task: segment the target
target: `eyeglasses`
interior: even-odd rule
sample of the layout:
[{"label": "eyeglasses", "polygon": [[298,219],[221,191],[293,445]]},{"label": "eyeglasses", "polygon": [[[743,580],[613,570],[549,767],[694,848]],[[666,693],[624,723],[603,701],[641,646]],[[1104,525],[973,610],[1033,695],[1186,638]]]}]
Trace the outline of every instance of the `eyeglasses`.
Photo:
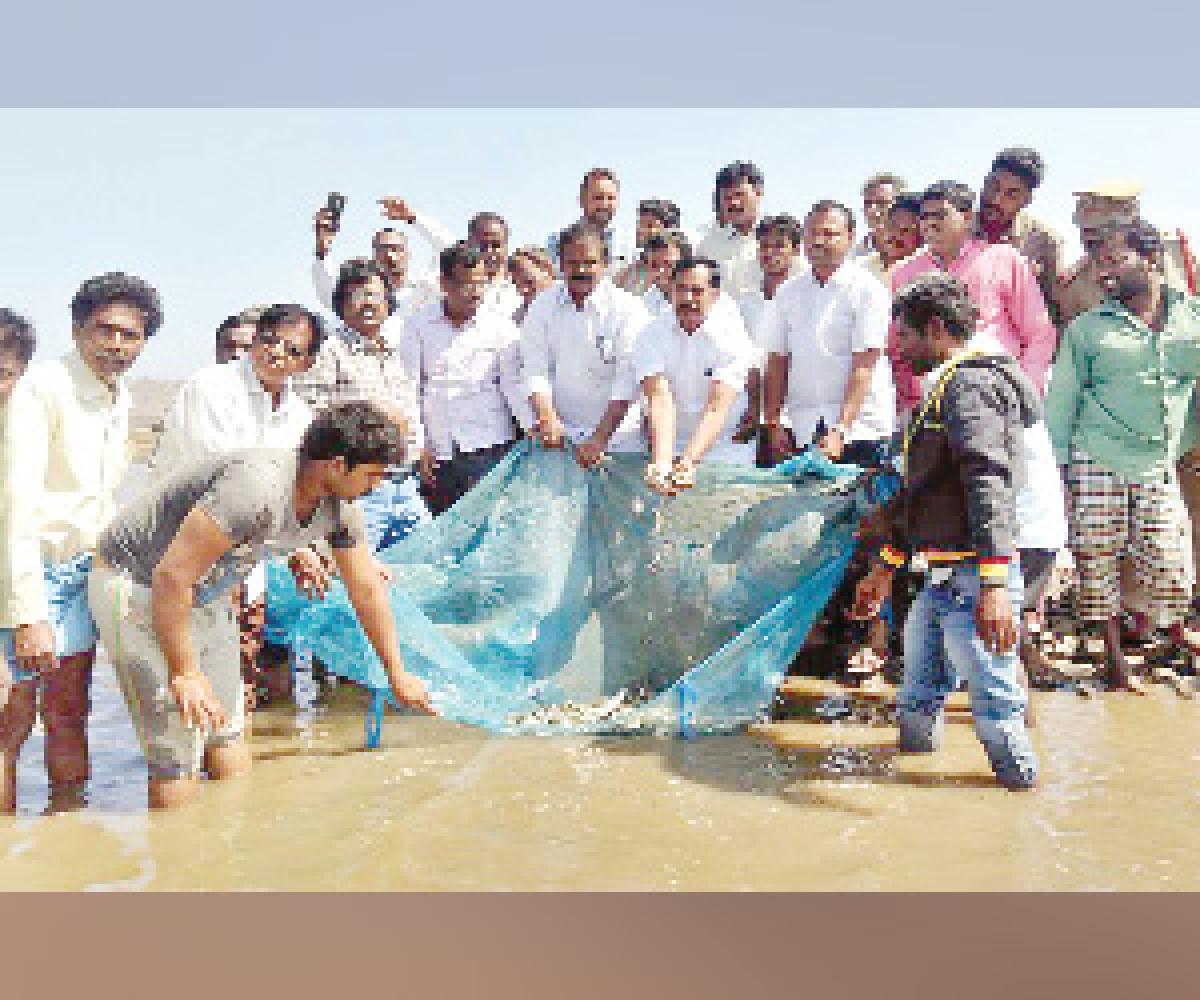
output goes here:
[{"label": "eyeglasses", "polygon": [[276,334],[270,331],[257,333],[254,338],[257,343],[270,349],[281,345],[286,356],[297,360],[305,358],[311,353],[306,349],[284,340]]},{"label": "eyeglasses", "polygon": [[387,293],[384,289],[373,288],[364,284],[351,287],[346,296],[349,302],[362,304],[367,303],[386,303],[388,298]]}]

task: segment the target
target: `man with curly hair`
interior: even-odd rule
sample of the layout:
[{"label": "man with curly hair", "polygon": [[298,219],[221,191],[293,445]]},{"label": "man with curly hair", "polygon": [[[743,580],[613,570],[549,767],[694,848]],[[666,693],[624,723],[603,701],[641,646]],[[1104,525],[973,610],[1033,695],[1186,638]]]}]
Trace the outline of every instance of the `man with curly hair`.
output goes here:
[{"label": "man with curly hair", "polygon": [[1025,256],[1038,282],[1047,303],[1051,303],[1062,264],[1062,239],[1052,228],[1029,213],[1029,206],[1044,177],[1045,165],[1040,153],[1028,147],[1012,147],[997,152],[982,185],[977,223],[977,235],[989,243],[1008,242]]},{"label": "man with curly hair", "polygon": [[763,172],[751,161],[735,161],[721,168],[716,175],[713,199],[715,219],[699,233],[695,248],[698,255],[718,261],[721,271],[721,286],[724,292],[736,300],[760,285],[762,276],[759,264],[756,231],[765,184]]},{"label": "man with curly hair", "polygon": [[1024,723],[1027,697],[1018,676],[1017,619],[1024,592],[1016,548],[1017,494],[1025,478],[1024,434],[1042,415],[1037,391],[1012,355],[978,321],[980,315],[964,282],[947,274],[921,275],[898,292],[892,306],[898,351],[920,382],[921,396],[904,440],[904,485],[882,514],[881,540],[870,571],[857,585],[854,614],[862,619],[875,616],[891,591],[895,569],[905,565],[924,577],[924,585],[907,612],[904,628],[904,680],[896,701],[902,752],[936,751],[944,722],[945,700],[961,678],[966,680],[976,732],[999,782],[1009,789],[1028,789],[1037,783],[1037,758]]},{"label": "man with curly hair", "polygon": [[14,692],[0,719],[0,810],[14,810],[16,759],[33,726],[40,692],[52,805],[67,806],[79,801],[89,773],[86,726],[97,631],[87,603],[86,579],[96,541],[115,511],[115,493],[128,465],[130,398],[124,377],[163,322],[159,293],[142,279],[121,273],[107,273],[84,281],[71,302],[73,349],[61,358],[32,365],[11,398],[2,478],[8,496],[10,518],[1,552],[12,586],[11,629],[3,634],[16,665]]}]

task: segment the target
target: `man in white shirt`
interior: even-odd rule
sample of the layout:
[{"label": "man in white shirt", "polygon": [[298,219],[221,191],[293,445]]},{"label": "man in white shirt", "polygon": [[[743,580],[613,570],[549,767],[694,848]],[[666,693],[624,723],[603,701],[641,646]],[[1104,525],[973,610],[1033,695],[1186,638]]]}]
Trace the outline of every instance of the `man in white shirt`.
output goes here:
[{"label": "man in white shirt", "polygon": [[686,235],[679,230],[669,230],[652,235],[647,241],[645,254],[646,276],[650,286],[642,297],[642,303],[653,318],[673,313],[674,307],[670,298],[671,285],[674,269],[681,260],[692,255],[691,247]]},{"label": "man in white shirt", "polygon": [[[308,368],[324,340],[324,328],[318,317],[299,305],[273,305],[261,311],[254,326],[249,351],[242,358],[202,369],[183,383],[167,414],[150,465],[155,483],[160,483],[196,461],[246,448],[295,449],[313,418],[313,410],[295,388],[294,376]],[[240,624],[244,675],[252,693],[258,689],[267,697],[290,692],[291,672],[284,657],[276,655],[273,669],[258,662],[267,612],[265,563],[250,572],[235,598]],[[247,697],[251,707],[258,699]]]},{"label": "man in white shirt", "polygon": [[514,413],[523,428],[533,423],[520,384],[519,331],[510,318],[499,311],[482,307],[489,282],[483,255],[471,243],[459,243],[447,248],[440,257],[443,302],[421,309],[406,322],[400,349],[407,367],[418,379],[425,439],[421,460],[421,476],[425,497],[435,515],[449,508],[505,457],[515,438]]},{"label": "man in white shirt", "polygon": [[[619,205],[620,185],[614,171],[607,167],[593,167],[585,173],[580,185],[579,200],[581,211],[580,221],[587,221],[602,230],[609,257],[609,269],[611,274],[619,274],[634,262],[635,254],[627,235],[614,224]],[[558,242],[559,233],[555,231],[547,241],[547,248],[556,265],[561,269],[560,250]]]},{"label": "man in white shirt", "polygon": [[116,491],[128,465],[130,396],[123,379],[163,320],[158,293],[140,278],[113,272],[84,281],[70,304],[75,348],[60,359],[33,364],[12,394],[6,435],[6,466],[0,479],[7,493],[10,516],[6,538],[0,540],[0,558],[6,560],[12,591],[12,631],[4,630],[3,641],[12,645],[16,685],[0,722],[0,810],[15,809],[14,769],[18,753],[33,727],[40,686],[52,802],[64,806],[78,802],[89,773],[86,725],[97,632],[86,601],[86,578],[97,539],[114,513]]},{"label": "man in white shirt", "polygon": [[898,196],[907,191],[907,182],[895,172],[880,172],[872,175],[864,182],[861,189],[864,217],[867,231],[855,246],[852,255],[856,257],[868,257],[873,254],[885,256],[888,221],[891,208]]},{"label": "man in white shirt", "polygon": [[[755,230],[758,244],[758,259],[762,277],[762,284],[739,297],[737,303],[759,358],[747,381],[748,406],[739,423],[737,435],[747,440],[758,435],[762,417],[762,377],[766,362],[765,328],[769,321],[769,312],[778,291],[789,278],[802,248],[803,224],[788,214],[762,218]],[[765,449],[760,449],[760,458],[765,462],[768,458]]]},{"label": "man in white shirt", "polygon": [[215,334],[215,362],[219,364],[237,360],[248,354],[253,345],[257,320],[266,307],[254,306],[226,318],[218,327]]},{"label": "man in white shirt", "polygon": [[495,311],[512,320],[524,304],[519,291],[511,280],[508,269],[508,252],[510,237],[510,228],[503,217],[493,212],[479,212],[469,221],[467,243],[477,248],[483,262],[487,280],[482,306]]},{"label": "man in white shirt", "polygon": [[[764,411],[773,460],[782,460],[812,439],[831,460],[878,465],[893,432],[895,404],[889,366],[885,351],[890,317],[890,297],[879,281],[850,255],[855,233],[852,211],[835,201],[821,201],[814,205],[804,221],[804,247],[811,269],[790,279],[777,293],[764,339],[768,354]],[[786,407],[794,438],[781,423],[781,412]]]},{"label": "man in white shirt", "polygon": [[[392,314],[407,315],[423,305],[436,301],[438,294],[436,282],[433,277],[412,266],[411,250],[406,232],[386,226],[376,232],[372,241],[373,257],[388,275],[392,288]],[[322,208],[315,214],[316,252],[312,270],[312,278],[317,299],[325,309],[332,310],[336,272],[328,264],[328,256],[337,228],[337,222],[328,208]],[[420,234],[430,247],[434,258],[454,240],[452,235],[437,219],[411,211],[404,198],[386,195],[379,200],[383,214],[389,220],[403,222]]]},{"label": "man in white shirt", "polygon": [[757,256],[757,242],[755,234],[764,188],[764,178],[761,170],[750,161],[734,161],[717,172],[714,195],[715,221],[702,229],[695,251],[700,255],[717,261],[721,269],[721,286],[724,292],[736,300],[760,285],[762,278]]},{"label": "man in white shirt", "polygon": [[157,478],[170,475],[182,466],[203,457],[225,454],[240,448],[295,448],[312,418],[312,407],[294,390],[293,375],[307,368],[323,341],[323,328],[318,318],[300,305],[274,305],[265,310],[258,321],[248,354],[232,362],[216,364],[200,370],[184,382],[163,419],[163,427],[149,464]]},{"label": "man in white shirt", "polygon": [[720,291],[720,269],[714,260],[688,257],[675,268],[673,290],[674,314],[653,320],[639,336],[634,355],[634,371],[646,398],[651,453],[645,480],[652,490],[667,496],[694,485],[695,467],[700,460],[745,465],[754,464],[754,446],[732,440],[738,414],[745,409],[745,381],[754,361],[754,349],[737,308],[717,308]]},{"label": "man in white shirt", "polygon": [[586,469],[595,465],[609,452],[642,452],[638,408],[632,404],[637,395],[632,366],[634,344],[650,317],[636,296],[620,289],[606,276],[607,252],[602,229],[583,221],[564,230],[558,241],[564,278],[533,300],[521,329],[521,353],[524,382],[536,420],[535,433],[545,447],[560,448],[565,436],[573,442],[578,463]]}]

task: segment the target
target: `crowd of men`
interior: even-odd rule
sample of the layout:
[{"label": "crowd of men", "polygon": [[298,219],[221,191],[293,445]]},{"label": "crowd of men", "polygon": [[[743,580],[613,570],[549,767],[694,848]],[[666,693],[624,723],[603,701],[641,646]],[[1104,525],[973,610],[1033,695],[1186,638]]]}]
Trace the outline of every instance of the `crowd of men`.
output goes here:
[{"label": "crowd of men", "polygon": [[[314,216],[313,297],[325,314],[295,303],[256,307],[232,316],[216,329],[215,362],[185,380],[164,419],[145,488],[119,508],[115,498],[129,461],[129,372],[164,320],[157,290],[138,277],[112,272],[85,281],[70,303],[74,347],[63,357],[31,364],[36,335],[23,317],[0,308],[0,701],[0,811],[16,808],[15,762],[40,710],[52,796],[69,805],[88,780],[87,715],[96,641],[104,642],[146,756],[151,806],[173,806],[194,796],[200,778],[239,775],[249,766],[245,722],[264,615],[265,557],[283,553],[302,591],[318,598],[338,573],[401,704],[433,711],[424,683],[405,671],[387,598],[388,571],[376,554],[458,501],[525,436],[540,448],[569,448],[582,469],[594,469],[611,453],[644,454],[646,486],[668,498],[693,485],[702,462],[772,466],[811,446],[833,461],[903,472],[903,485],[869,532],[871,559],[849,612],[870,620],[895,598],[898,570],[919,576],[921,591],[903,612],[904,677],[897,703],[903,750],[934,750],[948,693],[965,680],[978,734],[1000,783],[1013,789],[1035,785],[1038,763],[1026,729],[1027,685],[1046,586],[1070,534],[1080,619],[1102,629],[1113,686],[1139,688],[1121,645],[1123,631],[1160,629],[1189,651],[1200,647],[1187,625],[1196,566],[1188,507],[1200,509],[1194,386],[1200,371],[1200,308],[1187,241],[1141,219],[1135,188],[1111,184],[1080,192],[1075,215],[1085,256],[1067,268],[1059,236],[1029,213],[1045,168],[1036,150],[1012,147],[997,154],[977,194],[965,182],[940,181],[913,190],[895,173],[877,173],[862,185],[862,210],[820,199],[802,213],[762,215],[765,177],[753,163],[735,161],[716,173],[713,220],[689,233],[669,198],[642,199],[632,240],[616,223],[622,191],[613,170],[589,169],[579,186],[580,217],[538,246],[510,248],[508,222],[492,211],[475,214],[461,240],[396,196],[384,197],[371,255],[331,264],[344,203],[335,197]],[[437,274],[419,268],[409,232],[433,247]]]}]

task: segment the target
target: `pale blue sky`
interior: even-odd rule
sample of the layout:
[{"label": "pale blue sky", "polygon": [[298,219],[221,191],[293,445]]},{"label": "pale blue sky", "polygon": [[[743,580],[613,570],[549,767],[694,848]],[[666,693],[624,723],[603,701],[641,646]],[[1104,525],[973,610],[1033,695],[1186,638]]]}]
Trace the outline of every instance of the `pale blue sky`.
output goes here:
[{"label": "pale blue sky", "polygon": [[167,320],[134,374],[178,377],[211,360],[213,329],[224,316],[252,302],[298,301],[310,304],[311,214],[331,188],[348,195],[347,214],[334,256],[368,253],[370,234],[380,223],[375,198],[395,193],[460,232],[473,211],[492,208],[510,219],[516,242],[536,242],[575,217],[578,179],[587,167],[602,163],[616,169],[622,181],[621,221],[631,228],[637,198],[663,195],[679,202],[689,229],[709,218],[713,173],[732,159],[754,159],[767,175],[767,210],[800,213],[817,198],[835,197],[859,208],[858,185],[866,173],[894,169],[918,184],[947,177],[977,185],[996,149],[1018,143],[1039,148],[1049,167],[1034,210],[1070,237],[1071,190],[1103,176],[1133,176],[1145,184],[1143,207],[1150,220],[1200,237],[1200,211],[1194,203],[1190,165],[1196,161],[1200,114],[1192,110],[640,110],[321,110],[0,111],[8,153],[0,163],[6,225],[0,248],[1,302],[30,315],[39,331],[39,356],[53,356],[68,346],[68,301],[81,279],[104,270],[125,269],[151,280],[162,292]]}]

